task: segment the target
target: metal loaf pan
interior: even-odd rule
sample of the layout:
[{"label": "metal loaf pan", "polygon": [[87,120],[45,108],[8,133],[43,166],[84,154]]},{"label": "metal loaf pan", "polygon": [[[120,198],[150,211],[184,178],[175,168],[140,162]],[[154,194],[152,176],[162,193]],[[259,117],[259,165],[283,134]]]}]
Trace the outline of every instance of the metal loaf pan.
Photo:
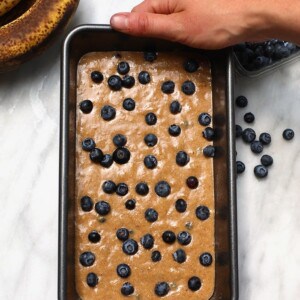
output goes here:
[{"label": "metal loaf pan", "polygon": [[[86,53],[96,51],[119,51],[123,50],[136,51],[142,51],[149,47],[154,48],[158,51],[174,51],[181,50],[200,51],[174,43],[155,39],[132,37],[114,31],[107,25],[84,25],[74,29],[66,38],[63,46],[61,70],[61,110],[60,155],[59,214],[59,255],[58,278],[58,300],[74,300],[79,299],[75,285],[74,229],[75,221],[74,217],[75,189],[75,157],[76,115],[76,78],[78,60]],[[214,143],[217,155],[214,159],[215,205],[215,249],[216,253],[215,262],[216,269],[215,290],[211,300],[217,300],[238,299],[237,237],[236,214],[235,158],[235,133],[232,95],[233,77],[231,51],[227,49],[221,51],[211,52],[201,51],[210,61],[212,66],[213,96],[213,112],[214,126],[218,133],[218,138]]]}]

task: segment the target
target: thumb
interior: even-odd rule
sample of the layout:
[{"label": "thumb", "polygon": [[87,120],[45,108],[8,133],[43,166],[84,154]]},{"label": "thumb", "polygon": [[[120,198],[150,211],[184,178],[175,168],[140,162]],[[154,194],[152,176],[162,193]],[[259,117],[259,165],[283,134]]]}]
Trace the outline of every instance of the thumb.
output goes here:
[{"label": "thumb", "polygon": [[151,13],[141,12],[133,12],[129,13],[119,13],[112,16],[110,22],[112,27],[117,30],[126,33],[137,36],[156,37],[170,40],[175,41],[180,41],[184,32],[182,23],[173,15],[167,15]]}]

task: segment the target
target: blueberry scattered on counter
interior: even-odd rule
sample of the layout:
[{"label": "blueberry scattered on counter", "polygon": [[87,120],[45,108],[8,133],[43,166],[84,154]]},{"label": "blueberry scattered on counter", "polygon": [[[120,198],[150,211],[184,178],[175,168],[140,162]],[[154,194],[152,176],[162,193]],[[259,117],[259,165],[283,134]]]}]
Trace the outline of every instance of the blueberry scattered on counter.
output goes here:
[{"label": "blueberry scattered on counter", "polygon": [[210,212],[208,208],[209,207],[203,206],[198,206],[196,209],[195,214],[196,212],[196,217],[201,220],[203,221],[209,218],[210,214]]},{"label": "blueberry scattered on counter", "polygon": [[124,241],[128,240],[129,236],[129,230],[125,228],[120,228],[116,231],[116,235],[117,237],[120,241]]},{"label": "blueberry scattered on counter", "polygon": [[114,119],[116,115],[116,109],[109,105],[106,105],[102,107],[101,112],[101,116],[105,121],[109,121]]},{"label": "blueberry scattered on counter", "polygon": [[187,178],[186,182],[187,186],[191,189],[196,189],[198,187],[199,183],[198,179],[195,176],[191,176]]},{"label": "blueberry scattered on counter", "polygon": [[126,98],[125,100],[124,98],[123,104],[123,108],[128,111],[133,111],[135,108],[135,101],[131,98]]},{"label": "blueberry scattered on counter", "polygon": [[135,81],[134,77],[129,75],[125,75],[122,79],[122,86],[126,88],[128,88],[128,89],[133,87],[135,83]]},{"label": "blueberry scattered on counter", "polygon": [[239,96],[237,97],[235,102],[238,107],[243,108],[247,106],[248,104],[248,99],[244,96],[240,95],[242,96]]},{"label": "blueberry scattered on counter", "polygon": [[149,83],[151,79],[150,74],[146,71],[141,71],[138,76],[138,79],[141,84],[147,84]]},{"label": "blueberry scattered on counter", "polygon": [[113,163],[113,159],[111,155],[109,154],[104,154],[104,155],[101,161],[100,160],[100,165],[106,168],[109,168]]},{"label": "blueberry scattered on counter", "polygon": [[249,143],[250,143],[254,141],[256,137],[256,134],[254,130],[250,128],[246,128],[246,130],[245,128],[242,134],[242,138],[244,142]]},{"label": "blueberry scattered on counter", "polygon": [[257,178],[265,178],[268,174],[268,170],[265,166],[261,165],[257,165],[254,169],[254,173]]},{"label": "blueberry scattered on counter", "polygon": [[179,233],[178,232],[177,238],[178,242],[182,245],[186,245],[190,244],[192,238],[190,234],[188,232],[184,231],[183,231]]},{"label": "blueberry scattered on counter", "polygon": [[173,114],[177,114],[181,112],[182,108],[180,102],[176,100],[175,100],[171,102],[170,107],[170,112]]},{"label": "blueberry scattered on counter", "polygon": [[81,207],[84,212],[88,212],[92,210],[93,208],[93,203],[92,199],[88,196],[83,196],[81,199]]},{"label": "blueberry scattered on counter", "polygon": [[134,240],[132,239],[128,239],[123,243],[122,248],[123,252],[128,255],[133,255],[137,253],[138,249],[138,243]]},{"label": "blueberry scattered on counter", "polygon": [[153,155],[147,155],[144,159],[144,164],[148,169],[152,169],[156,168],[157,164],[157,160],[155,156]]},{"label": "blueberry scattered on counter", "polygon": [[156,284],[155,287],[154,291],[157,296],[162,297],[168,294],[170,290],[169,284],[166,282],[160,282]]},{"label": "blueberry scattered on counter", "polygon": [[134,199],[130,199],[126,201],[125,204],[126,209],[131,210],[135,209],[136,205],[136,201]]},{"label": "blueberry scattered on counter", "polygon": [[237,174],[240,174],[244,172],[245,170],[245,164],[243,162],[239,161],[237,161],[236,164],[236,170]]},{"label": "blueberry scattered on counter", "polygon": [[95,287],[97,285],[99,280],[97,275],[95,273],[91,272],[92,273],[88,273],[86,279],[87,285],[90,287]]},{"label": "blueberry scattered on counter", "polygon": [[211,145],[206,146],[203,150],[203,153],[205,157],[214,157],[215,155],[215,147]]},{"label": "blueberry scattered on counter", "polygon": [[258,154],[262,152],[263,150],[263,144],[259,141],[253,141],[250,146],[252,152]]},{"label": "blueberry scattered on counter", "polygon": [[244,121],[247,123],[253,123],[255,119],[255,117],[253,113],[249,112],[245,114],[244,117]]},{"label": "blueberry scattered on counter", "polygon": [[174,260],[179,263],[182,263],[186,261],[186,254],[184,250],[183,249],[179,249],[175,251],[172,255]]},{"label": "blueberry scattered on counter", "polygon": [[157,53],[153,51],[148,51],[144,52],[144,59],[149,62],[152,62],[157,59]]},{"label": "blueberry scattered on counter", "polygon": [[168,130],[170,135],[174,137],[176,137],[180,135],[181,131],[181,129],[179,125],[174,124],[170,126]]},{"label": "blueberry scattered on counter", "polygon": [[292,140],[294,137],[294,131],[291,129],[285,129],[283,132],[283,138],[286,140]]},{"label": "blueberry scattered on counter", "polygon": [[213,128],[209,127],[206,127],[202,133],[202,135],[206,140],[211,141],[213,140],[215,136],[215,132],[214,132]]},{"label": "blueberry scattered on counter", "polygon": [[172,244],[176,241],[176,237],[175,233],[169,230],[168,230],[164,232],[163,231],[162,237],[163,241],[168,244]]},{"label": "blueberry scattered on counter", "polygon": [[183,83],[181,88],[183,93],[187,95],[191,95],[195,93],[195,88],[196,90],[195,84],[191,81],[188,80]]},{"label": "blueberry scattered on counter", "polygon": [[100,201],[96,203],[95,208],[96,212],[100,215],[103,216],[107,215],[110,211],[111,208],[110,207],[109,203],[108,203],[105,201]]},{"label": "blueberry scattered on counter", "polygon": [[88,236],[89,241],[93,243],[98,243],[101,239],[101,238],[100,234],[96,231],[95,230],[91,232],[90,232]]},{"label": "blueberry scattered on counter", "polygon": [[127,148],[123,147],[118,147],[113,153],[113,160],[118,164],[123,164],[127,163],[130,159],[131,153],[130,155],[130,151]]},{"label": "blueberry scattered on counter", "polygon": [[187,205],[186,201],[182,199],[177,199],[175,203],[175,207],[178,212],[182,213],[186,211]]},{"label": "blueberry scattered on counter", "polygon": [[91,74],[91,78],[93,82],[97,83],[101,83],[102,82],[104,78],[102,73],[98,71],[93,71]]},{"label": "blueberry scattered on counter", "polygon": [[102,188],[105,193],[110,194],[114,194],[112,193],[116,192],[117,186],[113,181],[109,180],[105,181],[102,185]]},{"label": "blueberry scattered on counter", "polygon": [[176,155],[176,161],[177,165],[182,166],[183,166],[187,165],[190,159],[188,154],[184,151],[179,151]]},{"label": "blueberry scattered on counter", "polygon": [[158,139],[157,138],[154,134],[148,134],[144,137],[144,141],[148,147],[154,147],[157,143]]},{"label": "blueberry scattered on counter", "polygon": [[160,181],[156,184],[155,189],[155,191],[158,196],[163,197],[167,197],[171,192],[171,188],[169,184],[167,183],[169,182],[164,181]]},{"label": "blueberry scattered on counter", "polygon": [[116,271],[119,277],[120,276],[122,278],[128,278],[131,274],[131,270],[130,266],[124,263],[117,265]]},{"label": "blueberry scattered on counter", "polygon": [[145,249],[149,249],[153,248],[154,244],[154,239],[152,235],[150,234],[145,234],[141,239],[140,241],[142,245]]},{"label": "blueberry scattered on counter", "polygon": [[166,81],[162,83],[161,87],[161,91],[166,94],[170,94],[174,92],[175,87],[175,83],[174,82],[169,80],[170,81]]},{"label": "blueberry scattered on counter", "polygon": [[128,192],[129,189],[126,183],[119,183],[117,186],[116,190],[116,194],[120,196],[125,196]]},{"label": "blueberry scattered on counter", "polygon": [[271,166],[273,163],[273,158],[269,155],[263,155],[261,158],[261,164],[266,167]]},{"label": "blueberry scattered on counter", "polygon": [[145,213],[145,219],[149,222],[153,222],[157,221],[158,217],[158,215],[157,211],[151,208],[150,208],[146,210]]},{"label": "blueberry scattered on counter", "polygon": [[122,78],[121,80],[120,76],[117,75],[113,75],[108,78],[108,86],[109,86],[111,90],[116,91],[117,91],[121,90],[122,86]]},{"label": "blueberry scattered on counter", "polygon": [[235,129],[236,137],[237,138],[242,136],[243,130],[241,126],[239,125],[235,125]]},{"label": "blueberry scattered on counter", "polygon": [[201,265],[207,267],[211,265],[213,260],[213,259],[210,253],[204,252],[206,253],[201,254],[199,258],[199,261]]},{"label": "blueberry scattered on counter", "polygon": [[94,149],[96,146],[96,144],[92,138],[87,138],[83,140],[82,143],[82,149],[86,151],[90,151]]},{"label": "blueberry scattered on counter", "polygon": [[84,253],[80,254],[79,260],[82,266],[87,267],[88,267],[93,265],[95,261],[95,256],[92,252],[86,251],[88,252],[82,252]]},{"label": "blueberry scattered on counter", "polygon": [[157,122],[157,118],[155,114],[153,113],[148,113],[145,117],[145,121],[148,125],[152,126],[150,125],[155,125]]},{"label": "blueberry scattered on counter", "polygon": [[126,136],[125,136],[121,134],[118,134],[113,137],[113,142],[116,147],[122,147],[126,145],[127,141],[127,140]]},{"label": "blueberry scattered on counter", "polygon": [[211,116],[207,113],[201,113],[198,118],[198,121],[200,125],[205,126],[206,126],[210,125],[211,121]]},{"label": "blueberry scattered on counter", "polygon": [[156,262],[160,261],[162,257],[160,252],[158,251],[153,251],[151,255],[151,260],[154,262]]},{"label": "blueberry scattered on counter", "polygon": [[262,133],[261,133],[259,137],[259,141],[263,144],[265,145],[269,145],[271,142],[271,135],[268,133],[264,133],[266,132]]},{"label": "blueberry scattered on counter", "polygon": [[125,296],[128,296],[134,293],[134,288],[132,284],[128,282],[125,282],[122,287],[121,289],[121,293]]},{"label": "blueberry scattered on counter", "polygon": [[191,277],[188,281],[188,286],[190,290],[195,291],[199,290],[201,286],[201,282],[199,278],[195,276]]},{"label": "blueberry scattered on counter", "polygon": [[93,162],[100,163],[102,161],[103,157],[103,153],[100,149],[96,148],[95,148],[91,150],[90,154],[90,158]]},{"label": "blueberry scattered on counter", "polygon": [[190,73],[196,72],[197,71],[199,67],[199,63],[194,59],[189,59],[185,61],[183,65],[185,70]]},{"label": "blueberry scattered on counter", "polygon": [[124,61],[122,61],[118,64],[117,68],[117,72],[122,75],[123,75],[127,74],[130,70],[130,67],[128,63]]},{"label": "blueberry scattered on counter", "polygon": [[86,114],[88,114],[92,111],[93,107],[93,104],[91,100],[82,100],[84,101],[80,102],[79,106],[81,111]]},{"label": "blueberry scattered on counter", "polygon": [[136,193],[143,196],[147,195],[149,192],[149,188],[146,182],[141,182],[137,184],[135,188]]}]

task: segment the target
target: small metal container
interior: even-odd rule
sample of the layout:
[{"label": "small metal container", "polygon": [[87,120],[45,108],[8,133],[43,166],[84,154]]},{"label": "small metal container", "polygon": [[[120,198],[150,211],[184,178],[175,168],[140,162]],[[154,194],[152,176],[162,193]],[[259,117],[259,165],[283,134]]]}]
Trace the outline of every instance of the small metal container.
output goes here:
[{"label": "small metal container", "polygon": [[182,50],[199,51],[210,60],[212,68],[213,112],[214,127],[218,132],[218,138],[214,143],[217,155],[214,159],[215,225],[215,252],[216,256],[215,267],[215,289],[211,300],[217,300],[238,299],[237,233],[236,198],[235,132],[233,102],[233,69],[231,53],[229,49],[213,52],[209,52],[192,49],[182,45],[161,40],[155,39],[133,37],[116,32],[107,25],[84,25],[74,29],[66,38],[63,46],[61,70],[61,104],[60,151],[59,218],[59,255],[58,278],[58,300],[75,300],[80,299],[76,292],[75,280],[74,233],[75,221],[74,217],[75,187],[75,151],[76,129],[76,87],[77,65],[81,57],[89,52],[100,51],[143,51],[150,47],[160,51],[178,51]]}]

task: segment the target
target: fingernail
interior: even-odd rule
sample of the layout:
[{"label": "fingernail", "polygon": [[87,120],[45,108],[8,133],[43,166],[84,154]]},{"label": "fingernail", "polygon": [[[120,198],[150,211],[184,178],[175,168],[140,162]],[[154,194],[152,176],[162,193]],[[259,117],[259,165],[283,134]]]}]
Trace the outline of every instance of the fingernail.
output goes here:
[{"label": "fingernail", "polygon": [[118,14],[113,16],[112,17],[110,21],[110,22],[113,28],[118,29],[126,29],[128,26],[128,15],[122,14]]}]

